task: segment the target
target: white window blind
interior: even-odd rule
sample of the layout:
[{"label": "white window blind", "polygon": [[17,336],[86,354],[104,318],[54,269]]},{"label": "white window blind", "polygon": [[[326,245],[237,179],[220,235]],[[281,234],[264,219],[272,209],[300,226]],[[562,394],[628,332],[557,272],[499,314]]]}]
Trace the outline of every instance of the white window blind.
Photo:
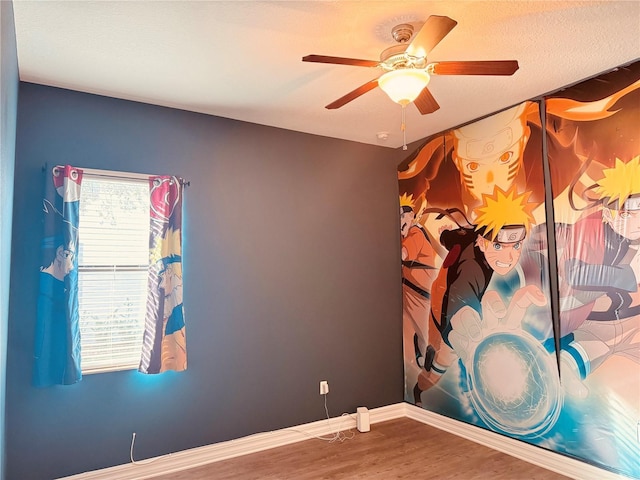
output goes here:
[{"label": "white window blind", "polygon": [[149,228],[149,188],[147,179],[115,178],[85,173],[82,181],[80,205],[78,260],[80,329],[81,333],[81,365],[83,374],[137,368],[140,361],[147,293],[147,284]]}]

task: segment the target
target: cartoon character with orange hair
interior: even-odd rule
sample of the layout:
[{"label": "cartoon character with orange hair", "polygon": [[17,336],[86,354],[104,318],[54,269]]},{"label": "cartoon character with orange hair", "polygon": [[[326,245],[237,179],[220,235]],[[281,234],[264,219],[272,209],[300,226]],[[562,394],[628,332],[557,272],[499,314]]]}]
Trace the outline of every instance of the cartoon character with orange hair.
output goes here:
[{"label": "cartoon character with orange hair", "polygon": [[403,318],[404,360],[406,373],[410,378],[408,384],[414,384],[421,367],[424,365],[424,356],[428,343],[428,322],[431,299],[430,289],[437,272],[437,264],[439,260],[428,234],[424,228],[419,222],[420,214],[426,202],[422,201],[422,206],[417,213],[416,208],[412,195],[401,195],[400,200],[401,254],[402,262]]}]

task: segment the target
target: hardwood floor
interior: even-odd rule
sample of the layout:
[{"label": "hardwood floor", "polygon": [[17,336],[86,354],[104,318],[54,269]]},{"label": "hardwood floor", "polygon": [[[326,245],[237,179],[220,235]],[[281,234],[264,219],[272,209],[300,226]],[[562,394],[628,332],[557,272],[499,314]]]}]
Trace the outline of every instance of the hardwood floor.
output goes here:
[{"label": "hardwood floor", "polygon": [[402,418],[373,424],[370,432],[362,433],[353,428],[354,437],[341,443],[312,439],[294,444],[206,465],[189,470],[153,477],[153,480],[270,480],[369,479],[376,480],[409,479],[467,480],[482,479],[509,480],[560,480],[566,477],[435,428],[407,418]]}]

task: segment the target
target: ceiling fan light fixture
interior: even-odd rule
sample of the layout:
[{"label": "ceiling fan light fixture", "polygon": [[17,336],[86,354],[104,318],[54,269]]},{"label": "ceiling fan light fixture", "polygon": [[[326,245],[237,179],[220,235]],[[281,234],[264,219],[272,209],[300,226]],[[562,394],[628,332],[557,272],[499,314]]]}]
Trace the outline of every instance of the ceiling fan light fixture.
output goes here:
[{"label": "ceiling fan light fixture", "polygon": [[414,101],[430,81],[430,75],[425,70],[409,69],[399,69],[393,71],[387,72],[378,79],[378,84],[383,91],[395,102],[401,105],[406,105]]}]

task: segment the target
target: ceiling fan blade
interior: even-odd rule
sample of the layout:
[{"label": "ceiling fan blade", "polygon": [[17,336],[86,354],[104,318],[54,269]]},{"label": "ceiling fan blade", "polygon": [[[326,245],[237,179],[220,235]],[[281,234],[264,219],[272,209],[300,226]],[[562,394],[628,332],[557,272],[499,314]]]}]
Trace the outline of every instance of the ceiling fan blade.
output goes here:
[{"label": "ceiling fan blade", "polygon": [[518,70],[519,66],[517,60],[504,60],[502,61],[453,61],[435,62],[429,66],[429,71],[434,74],[441,75],[512,75]]},{"label": "ceiling fan blade", "polygon": [[336,64],[350,65],[354,66],[375,67],[379,65],[380,61],[367,60],[339,57],[320,55],[313,55],[308,55],[302,58],[302,61],[309,62]]},{"label": "ceiling fan blade", "polygon": [[413,102],[416,106],[422,115],[428,114],[437,111],[440,107],[439,105],[427,87],[425,87],[419,95]]},{"label": "ceiling fan blade", "polygon": [[406,51],[407,54],[418,57],[426,57],[431,51],[458,23],[450,17],[431,15],[411,42]]},{"label": "ceiling fan blade", "polygon": [[364,84],[340,98],[329,104],[324,108],[331,109],[335,109],[339,108],[362,95],[375,88],[378,86],[378,79],[374,79]]}]

